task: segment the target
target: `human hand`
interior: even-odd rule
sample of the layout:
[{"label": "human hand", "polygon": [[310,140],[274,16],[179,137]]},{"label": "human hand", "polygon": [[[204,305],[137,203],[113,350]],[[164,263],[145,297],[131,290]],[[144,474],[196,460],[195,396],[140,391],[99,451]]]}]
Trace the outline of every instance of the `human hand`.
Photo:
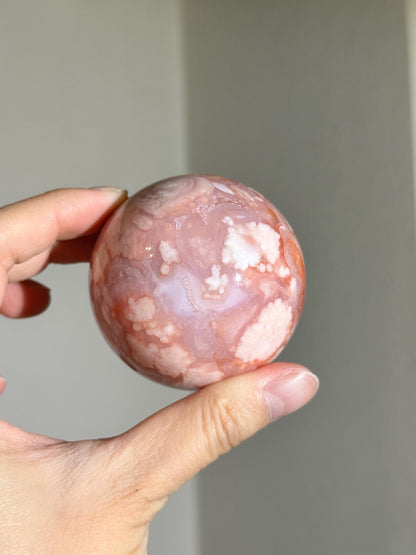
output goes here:
[{"label": "human hand", "polygon": [[[204,467],[275,419],[297,410],[314,396],[318,387],[317,378],[306,369],[296,364],[273,363],[254,371],[213,384],[163,409],[128,431],[116,437],[96,440],[66,441],[29,433],[0,420],[0,553],[33,555],[49,553],[67,555],[145,553],[150,522],[172,493]],[[53,191],[0,209],[0,313],[13,318],[37,315],[49,305],[49,290],[31,279],[51,262],[66,263],[88,260],[98,231],[108,216],[127,196],[120,190],[65,189]],[[0,394],[6,383],[0,377]]]}]

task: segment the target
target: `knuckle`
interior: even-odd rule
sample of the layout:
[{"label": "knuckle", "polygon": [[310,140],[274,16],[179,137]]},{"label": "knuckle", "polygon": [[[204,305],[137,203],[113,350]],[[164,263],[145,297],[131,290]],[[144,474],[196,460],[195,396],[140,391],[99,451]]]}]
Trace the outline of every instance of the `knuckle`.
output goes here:
[{"label": "knuckle", "polygon": [[214,456],[228,452],[233,447],[241,443],[243,439],[243,432],[240,412],[230,399],[211,397],[207,401],[202,412],[202,428],[204,435],[207,439],[208,445]]}]

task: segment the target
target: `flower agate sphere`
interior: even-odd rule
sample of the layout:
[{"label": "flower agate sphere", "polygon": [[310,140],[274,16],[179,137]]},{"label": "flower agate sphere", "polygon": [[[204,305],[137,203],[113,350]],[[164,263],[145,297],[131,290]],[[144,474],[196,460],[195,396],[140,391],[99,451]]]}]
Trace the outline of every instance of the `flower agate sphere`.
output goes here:
[{"label": "flower agate sphere", "polygon": [[204,175],[188,175],[165,180],[143,189],[126,201],[107,222],[98,239],[91,259],[90,290],[96,318],[106,339],[123,360],[134,369],[159,382],[188,389],[196,388],[255,368],[273,359],[287,343],[299,319],[304,299],[305,277],[303,259],[296,237],[284,217],[263,196],[242,184],[220,177]]}]

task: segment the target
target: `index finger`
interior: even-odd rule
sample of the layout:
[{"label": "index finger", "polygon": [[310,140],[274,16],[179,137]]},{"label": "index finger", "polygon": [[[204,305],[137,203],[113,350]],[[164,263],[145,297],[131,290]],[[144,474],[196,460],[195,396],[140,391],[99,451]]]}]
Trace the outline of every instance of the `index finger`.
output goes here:
[{"label": "index finger", "polygon": [[96,232],[111,212],[127,198],[127,192],[120,189],[104,188],[102,189],[58,189],[0,208],[0,264],[7,273],[16,264],[20,264],[52,247],[56,241],[70,239]]}]

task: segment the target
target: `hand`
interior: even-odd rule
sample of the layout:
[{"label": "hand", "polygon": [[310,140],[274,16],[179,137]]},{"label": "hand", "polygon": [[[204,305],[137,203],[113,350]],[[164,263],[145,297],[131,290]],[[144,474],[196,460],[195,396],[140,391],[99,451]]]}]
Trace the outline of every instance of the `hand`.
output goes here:
[{"label": "hand", "polygon": [[[160,411],[120,436],[106,439],[70,442],[28,433],[0,420],[0,552],[7,554],[110,554],[145,553],[149,524],[171,494],[201,469],[272,421],[298,409],[313,397],[319,385],[315,376],[298,364],[274,363],[248,373],[211,385]],[[53,191],[0,209],[0,312],[7,317],[25,317],[41,313],[49,305],[49,292],[44,286],[30,279],[50,263],[88,261],[97,232],[108,216],[127,197],[124,192],[112,189],[104,190],[67,189]],[[0,378],[0,394],[6,383]]]}]

